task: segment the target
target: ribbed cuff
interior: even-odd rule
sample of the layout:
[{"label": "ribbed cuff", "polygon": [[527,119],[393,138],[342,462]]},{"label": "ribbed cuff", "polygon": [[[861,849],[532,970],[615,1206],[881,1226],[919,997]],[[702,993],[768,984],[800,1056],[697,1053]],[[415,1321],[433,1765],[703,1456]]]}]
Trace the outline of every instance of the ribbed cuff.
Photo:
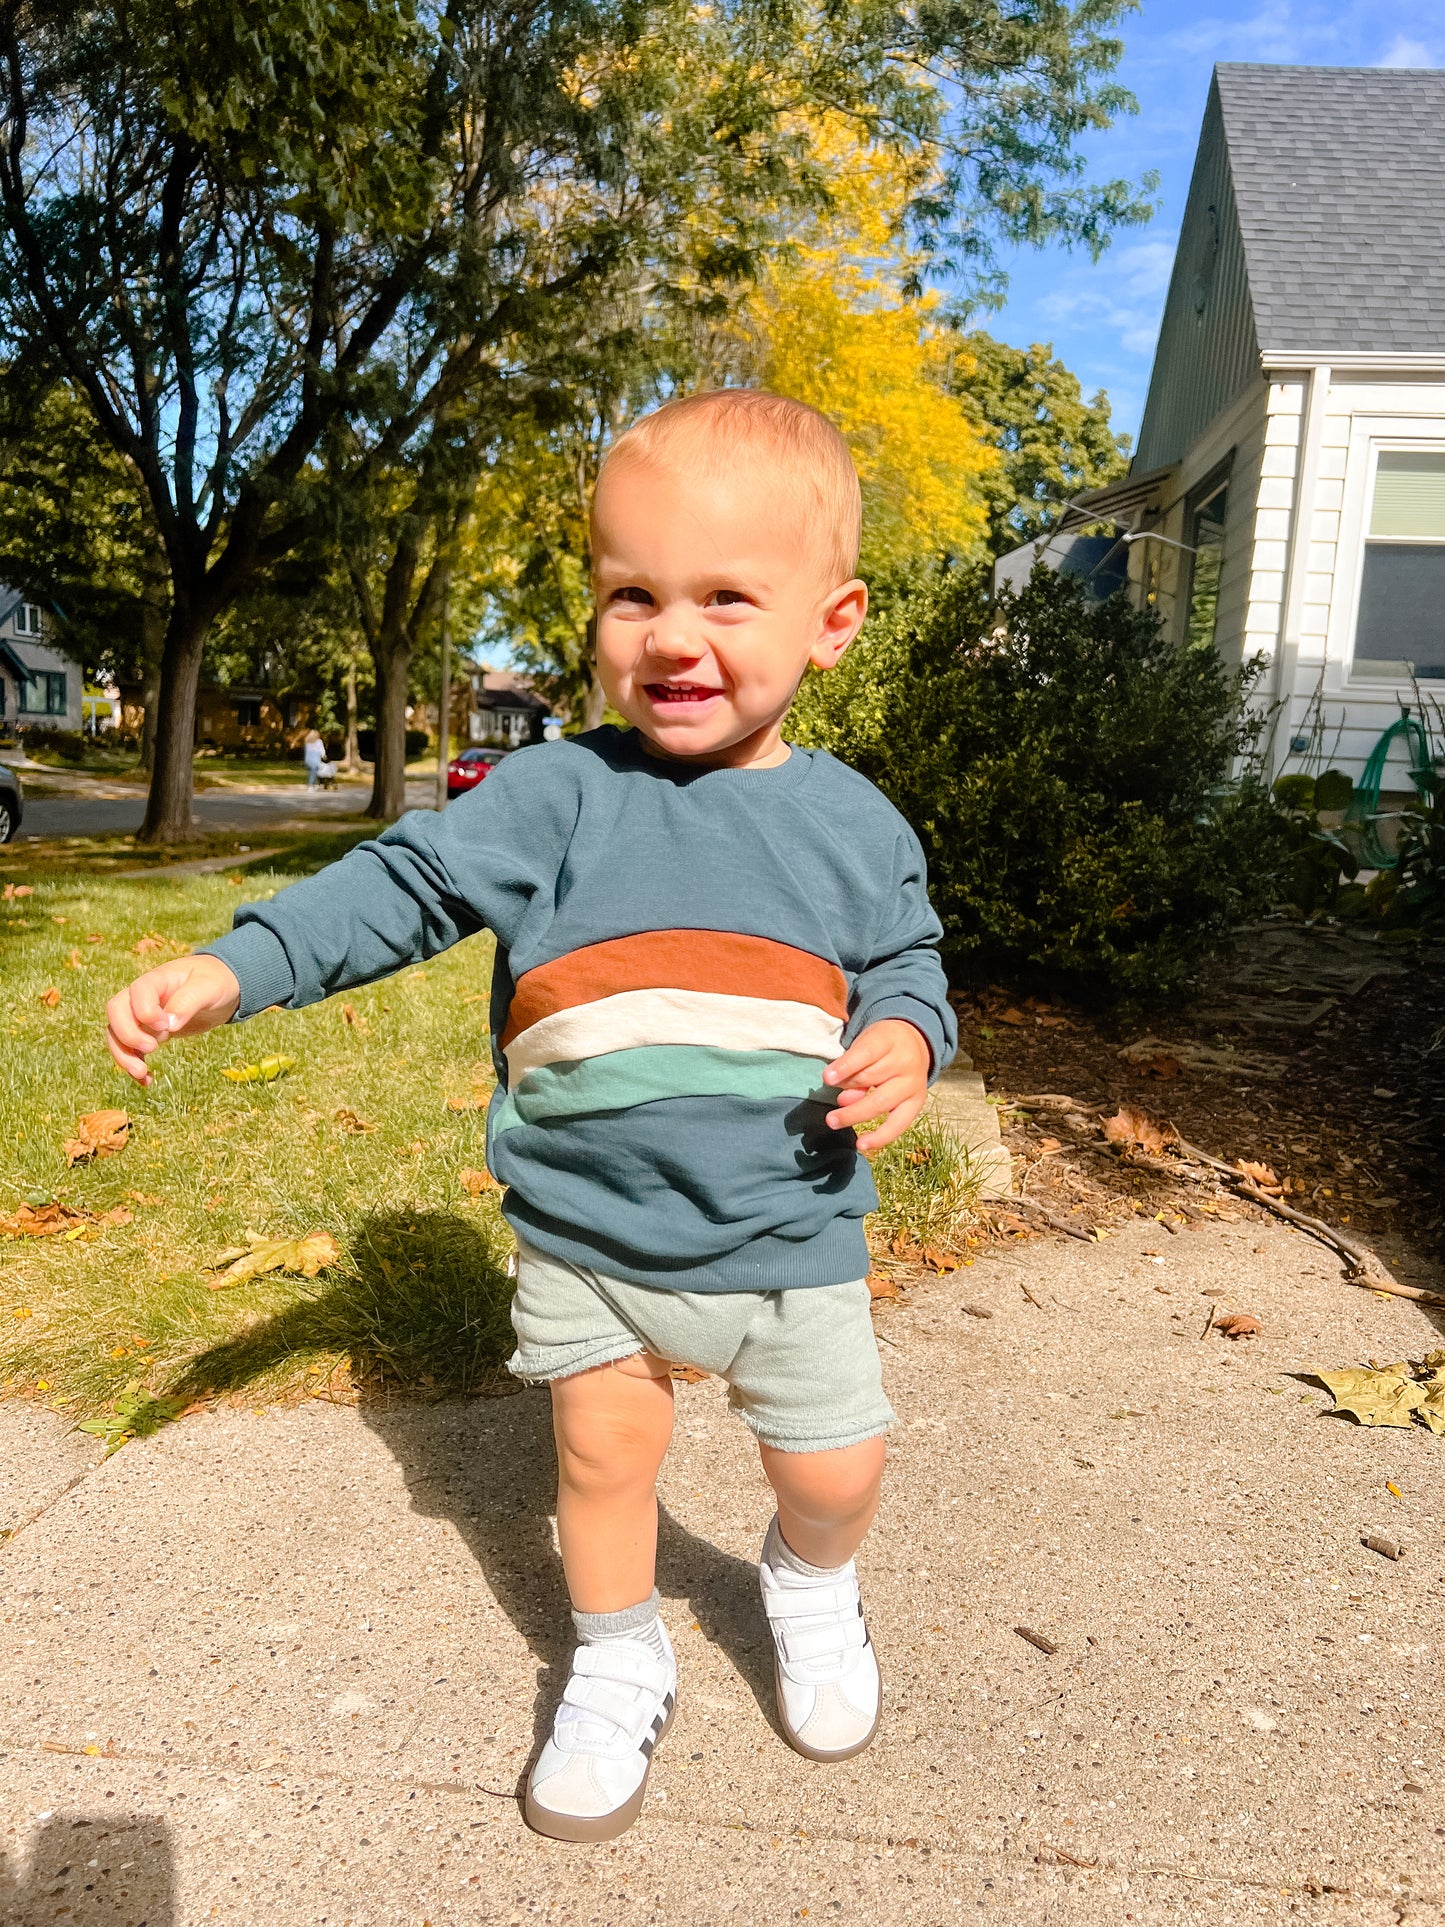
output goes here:
[{"label": "ribbed cuff", "polygon": [[285,948],[275,933],[260,923],[244,923],[212,943],[198,947],[198,953],[216,956],[232,970],[241,988],[241,999],[232,1021],[240,1021],[274,1005],[290,1003],[296,988],[294,974]]},{"label": "ribbed cuff", "polygon": [[630,1638],[658,1619],[660,1608],[660,1593],[655,1585],[649,1597],[634,1606],[607,1613],[587,1613],[572,1609],[572,1616],[579,1640],[586,1645],[608,1639]]}]

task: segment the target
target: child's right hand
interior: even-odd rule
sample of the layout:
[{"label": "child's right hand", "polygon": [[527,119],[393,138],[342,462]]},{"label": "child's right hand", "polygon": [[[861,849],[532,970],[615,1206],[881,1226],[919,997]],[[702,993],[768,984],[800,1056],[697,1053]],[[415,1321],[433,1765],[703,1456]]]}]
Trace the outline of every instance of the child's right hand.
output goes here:
[{"label": "child's right hand", "polygon": [[117,1065],[138,1083],[149,1087],[153,1081],[145,1059],[170,1037],[200,1034],[229,1021],[240,1001],[240,986],[232,970],[218,958],[203,953],[180,958],[147,971],[109,1001],[107,1008],[107,1045]]}]

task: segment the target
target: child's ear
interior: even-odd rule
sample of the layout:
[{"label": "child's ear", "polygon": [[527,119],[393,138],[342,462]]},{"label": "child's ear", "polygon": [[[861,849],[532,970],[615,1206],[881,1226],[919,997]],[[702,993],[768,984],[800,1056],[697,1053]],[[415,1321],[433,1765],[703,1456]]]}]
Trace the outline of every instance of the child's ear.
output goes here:
[{"label": "child's ear", "polygon": [[826,670],[835,666],[861,629],[867,613],[868,591],[865,582],[855,578],[833,591],[825,601],[820,616],[818,634],[808,659],[816,669]]}]

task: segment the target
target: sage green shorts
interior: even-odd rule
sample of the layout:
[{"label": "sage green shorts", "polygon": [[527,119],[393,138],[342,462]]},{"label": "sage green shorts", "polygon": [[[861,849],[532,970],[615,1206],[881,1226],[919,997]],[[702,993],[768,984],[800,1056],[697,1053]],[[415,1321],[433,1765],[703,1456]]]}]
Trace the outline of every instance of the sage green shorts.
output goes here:
[{"label": "sage green shorts", "polygon": [[811,1452],[847,1447],[885,1432],[896,1418],[883,1392],[879,1354],[871,1323],[869,1290],[865,1281],[771,1291],[712,1293],[656,1289],[610,1278],[520,1245],[512,1320],[518,1343],[508,1369],[529,1383],[556,1381],[646,1350],[671,1364],[694,1366],[727,1382],[731,1406],[763,1442],[780,1451]]}]

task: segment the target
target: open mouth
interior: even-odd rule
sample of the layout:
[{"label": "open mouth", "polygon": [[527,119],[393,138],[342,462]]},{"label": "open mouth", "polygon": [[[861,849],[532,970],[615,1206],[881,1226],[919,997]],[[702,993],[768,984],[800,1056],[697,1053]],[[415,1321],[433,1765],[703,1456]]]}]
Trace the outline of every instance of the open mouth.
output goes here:
[{"label": "open mouth", "polygon": [[649,701],[657,705],[666,706],[703,703],[721,694],[715,687],[683,683],[654,683],[643,686]]}]

